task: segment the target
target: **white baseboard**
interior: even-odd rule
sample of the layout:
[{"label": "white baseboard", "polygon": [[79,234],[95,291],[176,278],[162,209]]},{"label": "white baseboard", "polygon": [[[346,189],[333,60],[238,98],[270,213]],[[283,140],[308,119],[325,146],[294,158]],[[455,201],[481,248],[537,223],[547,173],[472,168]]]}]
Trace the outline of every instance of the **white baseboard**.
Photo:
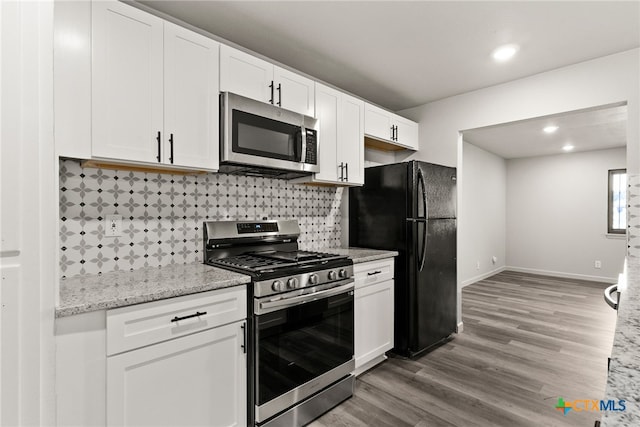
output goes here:
[{"label": "white baseboard", "polygon": [[470,285],[479,281],[487,278],[501,272],[505,270],[507,268],[504,266],[497,268],[488,272],[484,273],[461,282],[461,287],[464,287]]},{"label": "white baseboard", "polygon": [[525,273],[536,274],[555,277],[577,279],[581,280],[603,282],[612,284],[617,283],[617,277],[613,277],[595,276],[579,274],[561,272],[544,270],[518,267],[508,266],[503,270]]},{"label": "white baseboard", "polygon": [[456,329],[456,333],[458,333],[458,334],[463,332],[464,326],[463,328],[463,323],[462,321],[458,323]]}]

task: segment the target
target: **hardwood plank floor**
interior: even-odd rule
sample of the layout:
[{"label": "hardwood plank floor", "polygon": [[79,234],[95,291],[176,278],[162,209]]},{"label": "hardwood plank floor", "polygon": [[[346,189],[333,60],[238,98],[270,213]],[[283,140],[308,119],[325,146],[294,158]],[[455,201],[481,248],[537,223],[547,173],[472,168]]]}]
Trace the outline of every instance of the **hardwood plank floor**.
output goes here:
[{"label": "hardwood plank floor", "polygon": [[603,302],[602,294],[607,284],[511,272],[503,272],[463,289],[462,304],[464,331],[445,344],[416,360],[393,357],[357,378],[355,396],[310,424],[311,427],[398,426],[580,426],[591,427],[599,417],[597,412],[569,412],[566,416],[554,408],[559,396],[567,400],[604,398],[607,361],[612,346],[616,313]]}]

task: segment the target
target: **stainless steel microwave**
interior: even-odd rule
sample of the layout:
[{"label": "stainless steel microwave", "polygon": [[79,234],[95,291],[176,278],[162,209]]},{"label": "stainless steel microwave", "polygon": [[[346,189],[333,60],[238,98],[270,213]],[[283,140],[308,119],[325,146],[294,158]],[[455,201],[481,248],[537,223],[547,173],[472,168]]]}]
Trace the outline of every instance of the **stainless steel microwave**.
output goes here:
[{"label": "stainless steel microwave", "polygon": [[291,178],[319,172],[318,155],[318,120],[304,115],[228,92],[224,92],[220,94],[221,118],[221,144],[220,171],[241,174]]}]

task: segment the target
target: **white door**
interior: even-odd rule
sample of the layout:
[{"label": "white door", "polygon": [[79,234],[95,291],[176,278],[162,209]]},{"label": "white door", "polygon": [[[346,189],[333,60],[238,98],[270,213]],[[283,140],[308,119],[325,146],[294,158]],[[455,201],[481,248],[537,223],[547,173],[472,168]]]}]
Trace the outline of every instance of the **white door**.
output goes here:
[{"label": "white door", "polygon": [[273,81],[273,65],[268,62],[241,51],[230,47],[226,45],[220,45],[220,91],[226,91],[264,102],[271,102],[276,95],[275,87],[271,88]]},{"label": "white door", "polygon": [[384,282],[375,284],[355,290],[354,318],[355,336],[354,348],[356,369],[373,359],[383,354],[393,347],[393,333],[394,319],[393,315],[394,297],[393,279]]},{"label": "white door", "polygon": [[319,127],[318,133],[319,137],[319,154],[320,172],[315,174],[315,180],[322,181],[339,182],[340,173],[336,153],[336,149],[338,142],[338,127],[341,93],[336,90],[320,84],[316,84],[316,110]]},{"label": "white door", "polygon": [[391,121],[392,114],[371,104],[365,103],[365,134],[369,135],[376,138],[389,141],[392,140],[392,119]]},{"label": "white door", "polygon": [[396,115],[395,120],[395,125],[397,126],[396,133],[397,143],[406,146],[415,150],[418,150],[418,123],[412,121],[402,117]]},{"label": "white door", "polygon": [[242,351],[244,322],[237,322],[107,358],[107,425],[112,426],[236,426],[241,427],[246,425],[246,354]]},{"label": "white door", "polygon": [[349,184],[364,184],[364,102],[346,94],[342,94],[342,98],[340,120],[340,136],[337,149],[338,157],[338,163],[343,162],[347,165],[345,169],[344,176],[346,180]]},{"label": "white door", "polygon": [[99,157],[149,162],[157,162],[162,158],[159,152],[158,134],[163,128],[163,21],[159,18],[117,1],[107,2],[100,1],[92,3],[92,157]]},{"label": "white door", "polygon": [[219,43],[201,35],[168,22],[164,22],[164,151],[163,162],[175,165],[214,170],[218,170],[219,152],[218,136],[219,106],[218,90],[219,80]]},{"label": "white door", "polygon": [[308,116],[315,117],[315,82],[310,79],[282,68],[274,66],[274,80],[276,87],[274,104],[288,110],[295,111]]}]

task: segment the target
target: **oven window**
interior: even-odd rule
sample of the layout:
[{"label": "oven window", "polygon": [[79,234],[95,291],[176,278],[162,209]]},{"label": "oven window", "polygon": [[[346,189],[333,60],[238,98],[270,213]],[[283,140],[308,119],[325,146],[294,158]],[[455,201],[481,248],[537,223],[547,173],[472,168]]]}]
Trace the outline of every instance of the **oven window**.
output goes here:
[{"label": "oven window", "polygon": [[347,362],[353,358],[354,323],[353,318],[353,294],[347,293],[257,316],[256,321],[257,343],[256,347],[257,381],[257,404],[261,405],[301,385],[326,372]]},{"label": "oven window", "polygon": [[299,162],[301,149],[301,128],[296,126],[233,109],[233,139],[232,143],[234,152]]}]

